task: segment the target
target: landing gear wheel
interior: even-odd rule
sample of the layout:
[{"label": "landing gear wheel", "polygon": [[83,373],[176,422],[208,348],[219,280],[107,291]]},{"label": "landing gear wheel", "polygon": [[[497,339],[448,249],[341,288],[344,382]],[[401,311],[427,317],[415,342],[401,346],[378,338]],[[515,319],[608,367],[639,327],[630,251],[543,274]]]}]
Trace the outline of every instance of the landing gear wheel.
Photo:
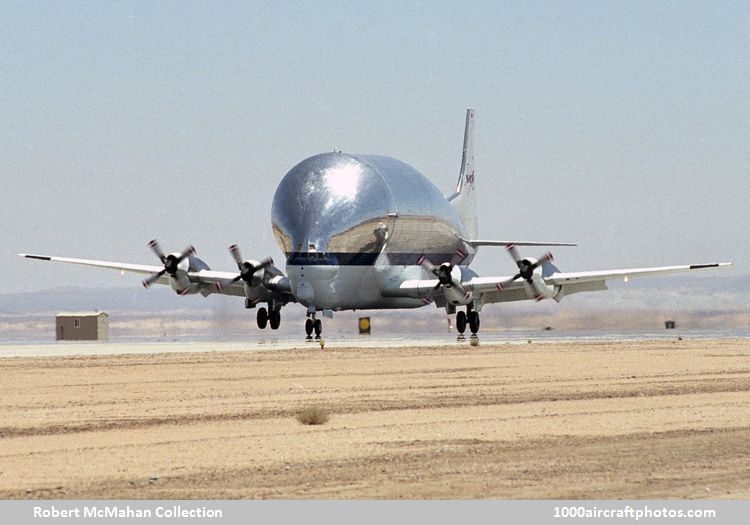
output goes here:
[{"label": "landing gear wheel", "polygon": [[479,315],[477,311],[472,311],[468,313],[468,320],[471,333],[474,335],[479,331],[480,323]]},{"label": "landing gear wheel", "polygon": [[316,319],[314,322],[314,326],[315,336],[316,339],[320,339],[320,337],[322,330],[322,323],[320,319]]},{"label": "landing gear wheel", "polygon": [[265,329],[269,320],[268,313],[265,307],[260,307],[257,312],[257,324],[260,329]]},{"label": "landing gear wheel", "polygon": [[270,326],[272,330],[276,330],[279,328],[281,320],[280,314],[280,310],[274,310],[269,313],[269,320]]},{"label": "landing gear wheel", "polygon": [[467,318],[465,312],[459,311],[456,315],[456,319],[455,321],[456,327],[460,335],[465,333],[467,322]]},{"label": "landing gear wheel", "polygon": [[305,323],[306,340],[312,340],[312,333],[314,328],[314,324],[312,319],[308,318]]}]

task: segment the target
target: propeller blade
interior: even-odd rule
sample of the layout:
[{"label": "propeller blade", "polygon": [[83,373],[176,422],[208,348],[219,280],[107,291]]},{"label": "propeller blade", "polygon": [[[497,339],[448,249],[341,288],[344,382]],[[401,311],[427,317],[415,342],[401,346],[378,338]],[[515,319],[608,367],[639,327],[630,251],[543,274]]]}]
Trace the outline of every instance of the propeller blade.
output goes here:
[{"label": "propeller blade", "polygon": [[522,259],[519,254],[514,244],[509,244],[506,248],[509,253],[519,268],[521,267]]},{"label": "propeller blade", "polygon": [[242,262],[243,262],[239,248],[238,244],[234,244],[229,247],[229,250],[236,263],[238,267],[238,269],[242,270]]},{"label": "propeller blade", "polygon": [[452,264],[456,264],[460,265],[465,261],[468,256],[468,254],[463,250],[459,248],[455,251],[451,261]]},{"label": "propeller blade", "polygon": [[532,271],[536,269],[538,267],[549,261],[555,260],[551,252],[547,252],[537,261],[530,266],[530,267]]},{"label": "propeller blade", "polygon": [[506,287],[510,285],[517,280],[523,276],[519,273],[518,273],[511,278],[503,282],[496,285],[497,289],[502,292]]},{"label": "propeller blade", "polygon": [[187,257],[196,253],[195,248],[191,245],[189,245],[184,251],[179,254],[176,260],[177,264],[183,260]]},{"label": "propeller blade", "polygon": [[156,239],[152,239],[148,244],[149,248],[151,248],[163,264],[166,260],[166,257],[159,244],[157,240]]},{"label": "propeller blade", "polygon": [[437,267],[428,259],[423,254],[417,259],[417,263],[424,268],[427,272],[431,273],[437,277]]},{"label": "propeller blade", "polygon": [[152,274],[148,277],[142,281],[144,288],[148,288],[149,287],[161,277],[166,273],[166,270],[162,270],[162,271]]},{"label": "propeller blade", "polygon": [[537,303],[545,298],[543,291],[538,288],[537,283],[532,280],[531,280],[529,281],[528,281],[531,288],[534,294],[534,299]]},{"label": "propeller blade", "polygon": [[433,289],[426,295],[422,297],[422,303],[426,305],[431,304],[434,300],[433,296],[435,289]]}]

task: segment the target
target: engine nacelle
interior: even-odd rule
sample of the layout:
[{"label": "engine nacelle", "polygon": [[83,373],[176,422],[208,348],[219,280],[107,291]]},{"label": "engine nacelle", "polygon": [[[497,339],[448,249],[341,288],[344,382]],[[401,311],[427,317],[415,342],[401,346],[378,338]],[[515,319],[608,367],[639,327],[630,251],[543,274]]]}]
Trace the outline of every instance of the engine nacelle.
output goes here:
[{"label": "engine nacelle", "polygon": [[467,304],[472,301],[472,294],[460,287],[456,286],[449,287],[445,286],[443,289],[443,295],[447,303],[453,305],[463,305]]},{"label": "engine nacelle", "polygon": [[261,261],[251,259],[247,259],[242,264],[243,268],[250,269],[255,268],[259,268],[252,275],[248,283],[246,280],[246,285],[250,287],[255,287],[261,284],[263,277],[265,273],[265,268],[259,267],[262,265]]},{"label": "engine nacelle", "polygon": [[[181,261],[176,265],[176,269],[173,274],[169,274],[169,280],[170,286],[177,294],[184,295],[194,294],[200,292],[203,286],[199,284],[190,282],[187,273],[205,270],[210,270],[210,268],[204,261],[197,257],[193,256],[189,256]],[[167,256],[167,262],[171,258],[176,261],[180,253],[172,253]]]},{"label": "engine nacelle", "polygon": [[194,287],[190,282],[188,277],[186,273],[181,270],[179,270],[175,276],[170,276],[169,281],[170,287],[177,293],[181,295],[186,295],[190,293],[195,293],[196,290],[191,292],[191,288]]},{"label": "engine nacelle", "polygon": [[450,284],[443,285],[443,294],[448,304],[455,305],[464,305],[469,303],[472,299],[472,294],[464,289],[461,285],[463,278],[462,271],[460,267],[456,265],[452,266],[446,262],[441,265],[441,271],[446,271],[446,275],[450,275]]},{"label": "engine nacelle", "polygon": [[[556,287],[545,284],[543,276],[549,272],[545,272],[545,267],[550,266],[550,273],[556,271],[556,268],[548,263],[546,263],[537,267],[530,276],[524,274],[523,269],[521,272],[524,279],[524,289],[526,294],[529,299],[533,299],[537,301],[553,298],[559,290]],[[522,260],[523,265],[527,267],[533,266],[539,260],[529,257]],[[527,281],[529,276],[534,284],[533,286]]]}]

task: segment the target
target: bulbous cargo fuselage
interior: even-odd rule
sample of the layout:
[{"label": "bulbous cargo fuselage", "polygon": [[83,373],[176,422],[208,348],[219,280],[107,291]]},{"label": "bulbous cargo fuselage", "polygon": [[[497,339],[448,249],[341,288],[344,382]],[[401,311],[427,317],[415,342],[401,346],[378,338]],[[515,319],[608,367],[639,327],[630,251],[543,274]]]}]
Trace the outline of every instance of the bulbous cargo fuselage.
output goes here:
[{"label": "bulbous cargo fuselage", "polygon": [[[355,155],[333,152],[311,157],[294,166],[284,177],[276,190],[272,207],[273,232],[287,259],[286,268],[296,299],[310,308],[339,310],[357,308],[398,308],[423,306],[420,300],[382,297],[378,292],[391,280],[409,278],[429,278],[418,264],[419,256],[424,255],[435,264],[450,262],[468,264],[474,252],[463,240],[465,233],[460,217],[444,196],[424,175],[403,162],[383,156]],[[466,255],[457,259],[457,251]]]}]

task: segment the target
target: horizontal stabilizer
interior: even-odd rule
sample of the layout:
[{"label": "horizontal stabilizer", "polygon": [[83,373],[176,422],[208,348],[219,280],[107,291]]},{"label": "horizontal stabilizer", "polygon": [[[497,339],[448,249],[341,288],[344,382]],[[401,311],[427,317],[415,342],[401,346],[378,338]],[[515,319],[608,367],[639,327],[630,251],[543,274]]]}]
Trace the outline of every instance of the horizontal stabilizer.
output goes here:
[{"label": "horizontal stabilizer", "polygon": [[474,247],[487,246],[531,246],[578,246],[574,243],[546,242],[526,241],[509,241],[487,240],[473,240],[461,239],[466,243]]}]

